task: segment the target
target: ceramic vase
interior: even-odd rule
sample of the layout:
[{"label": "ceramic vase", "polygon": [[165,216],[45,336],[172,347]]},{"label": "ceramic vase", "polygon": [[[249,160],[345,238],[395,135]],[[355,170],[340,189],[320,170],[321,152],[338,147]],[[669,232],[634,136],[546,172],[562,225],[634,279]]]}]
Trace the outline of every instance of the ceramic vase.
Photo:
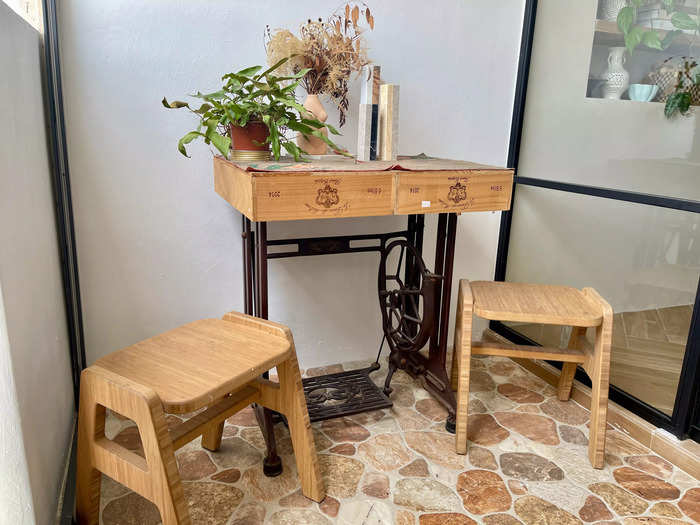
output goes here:
[{"label": "ceramic vase", "polygon": [[610,99],[619,99],[629,86],[629,73],[625,70],[624,66],[626,59],[625,55],[626,47],[611,47],[609,52],[608,61],[608,66],[601,78],[605,81],[603,85],[602,92],[603,98]]},{"label": "ceramic vase", "polygon": [[627,0],[600,0],[598,8],[598,19],[603,20],[612,21],[616,21],[619,13],[621,9],[627,5]]},{"label": "ceramic vase", "polygon": [[[327,144],[319,138],[312,136],[306,137],[300,133],[297,137],[297,145],[306,152],[311,155],[323,155],[327,153]],[[306,99],[303,105],[307,112],[306,118],[314,118],[321,122],[325,122],[328,116],[318,96],[314,94],[309,94]],[[322,127],[321,131],[326,137],[328,134],[328,130]]]}]

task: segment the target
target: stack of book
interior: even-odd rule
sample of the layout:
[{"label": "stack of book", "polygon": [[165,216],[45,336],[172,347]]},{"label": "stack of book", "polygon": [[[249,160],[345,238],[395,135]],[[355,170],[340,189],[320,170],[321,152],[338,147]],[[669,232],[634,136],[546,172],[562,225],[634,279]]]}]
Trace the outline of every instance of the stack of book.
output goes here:
[{"label": "stack of book", "polygon": [[398,151],[398,122],[399,100],[399,86],[394,84],[381,84],[380,66],[367,66],[362,73],[362,87],[359,111],[358,132],[357,161],[376,160],[396,160]]}]

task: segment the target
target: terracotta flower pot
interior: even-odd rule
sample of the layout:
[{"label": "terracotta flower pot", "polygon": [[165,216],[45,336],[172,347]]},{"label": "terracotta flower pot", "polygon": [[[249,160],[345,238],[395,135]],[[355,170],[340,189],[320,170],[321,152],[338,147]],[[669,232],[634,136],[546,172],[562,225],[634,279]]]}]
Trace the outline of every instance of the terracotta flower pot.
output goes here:
[{"label": "terracotta flower pot", "polygon": [[267,125],[260,121],[249,121],[245,127],[241,127],[230,124],[229,128],[232,144],[232,158],[254,158],[259,160],[269,157],[270,145],[265,143],[269,133]]},{"label": "terracotta flower pot", "polygon": [[[300,133],[297,137],[297,145],[306,152],[311,155],[323,155],[327,153],[327,144],[322,140],[313,136],[306,137]],[[326,122],[328,116],[318,96],[314,94],[309,94],[303,104],[304,108],[308,111],[309,115],[303,115],[307,118],[314,118],[322,122]],[[328,130],[322,127],[321,132],[328,137]]]}]

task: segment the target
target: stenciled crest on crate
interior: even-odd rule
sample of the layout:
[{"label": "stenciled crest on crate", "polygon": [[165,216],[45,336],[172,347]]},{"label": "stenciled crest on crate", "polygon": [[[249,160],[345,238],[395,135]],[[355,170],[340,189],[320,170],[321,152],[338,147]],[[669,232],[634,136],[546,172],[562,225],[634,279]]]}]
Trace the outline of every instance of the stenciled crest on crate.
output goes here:
[{"label": "stenciled crest on crate", "polygon": [[457,183],[451,186],[448,194],[447,199],[457,204],[463,201],[467,200],[467,188],[458,181]]},{"label": "stenciled crest on crate", "polygon": [[317,204],[326,208],[330,208],[335,205],[339,204],[340,200],[337,188],[332,187],[330,184],[325,184],[325,186],[318,189],[317,196],[315,201]]}]

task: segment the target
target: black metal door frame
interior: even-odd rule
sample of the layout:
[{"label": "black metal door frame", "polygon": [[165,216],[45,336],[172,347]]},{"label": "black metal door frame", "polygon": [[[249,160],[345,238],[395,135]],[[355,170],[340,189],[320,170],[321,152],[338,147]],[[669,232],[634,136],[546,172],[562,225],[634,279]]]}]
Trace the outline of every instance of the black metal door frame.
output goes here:
[{"label": "black metal door frame", "polygon": [[[531,186],[607,199],[673,209],[700,214],[700,202],[696,201],[627,191],[518,176],[518,169],[529,73],[536,22],[538,0],[526,0],[518,71],[507,166],[516,169],[513,185],[513,204],[518,185]],[[700,285],[699,281],[689,335],[672,416],[666,414],[611,384],[609,398],[659,427],[666,429],[680,438],[688,436],[696,440],[700,439],[700,333]],[[514,210],[512,205],[510,210],[501,213],[497,258],[494,279],[503,282],[506,277],[510,233]],[[502,335],[520,344],[538,344],[498,321],[492,321],[489,326]],[[587,376],[579,370],[575,378],[590,386]]]}]

